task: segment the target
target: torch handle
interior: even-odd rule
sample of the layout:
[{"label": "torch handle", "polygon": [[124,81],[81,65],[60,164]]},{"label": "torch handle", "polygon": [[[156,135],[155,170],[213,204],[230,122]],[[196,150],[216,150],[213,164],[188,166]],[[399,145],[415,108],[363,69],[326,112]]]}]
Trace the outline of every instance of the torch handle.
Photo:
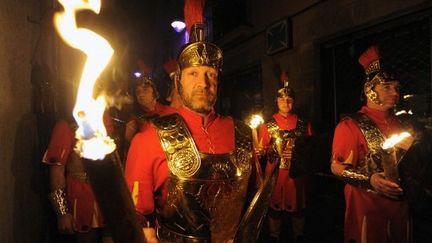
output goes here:
[{"label": "torch handle", "polygon": [[399,184],[399,174],[396,162],[397,161],[396,154],[395,150],[393,149],[390,151],[385,152],[382,161],[382,165],[384,172],[385,178],[395,183]]},{"label": "torch handle", "polygon": [[138,222],[136,213],[132,198],[126,184],[120,162],[119,162],[115,154],[113,153],[108,155],[102,160],[95,161],[87,159],[83,159],[83,165],[89,177],[90,182],[97,201],[102,211],[103,216],[111,233],[114,242],[119,243],[127,242],[130,243],[141,243],[145,242],[144,236],[141,227]]},{"label": "torch handle", "polygon": [[259,144],[257,143],[259,143],[258,140],[258,133],[256,128],[252,128],[252,133],[253,145],[255,149],[258,149]]}]

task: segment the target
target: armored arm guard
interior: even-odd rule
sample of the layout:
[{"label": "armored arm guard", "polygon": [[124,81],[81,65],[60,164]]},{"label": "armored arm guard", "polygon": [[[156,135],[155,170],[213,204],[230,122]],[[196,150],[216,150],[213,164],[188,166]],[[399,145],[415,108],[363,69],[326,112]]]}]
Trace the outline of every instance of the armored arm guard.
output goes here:
[{"label": "armored arm guard", "polygon": [[363,188],[372,190],[373,189],[370,183],[370,176],[357,170],[353,168],[347,168],[343,170],[343,171],[338,177],[346,183],[355,186]]},{"label": "armored arm guard", "polygon": [[59,188],[49,193],[49,199],[56,214],[59,217],[70,213],[69,209],[67,205],[66,198],[66,194],[64,189],[63,188]]}]

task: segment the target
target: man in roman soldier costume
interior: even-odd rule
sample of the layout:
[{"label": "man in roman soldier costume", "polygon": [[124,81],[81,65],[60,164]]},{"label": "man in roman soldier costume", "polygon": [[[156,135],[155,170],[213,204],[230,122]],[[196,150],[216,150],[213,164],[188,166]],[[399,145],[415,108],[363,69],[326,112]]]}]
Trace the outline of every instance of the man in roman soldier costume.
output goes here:
[{"label": "man in roman soldier costume", "polygon": [[128,186],[131,191],[138,215],[141,221],[146,240],[150,242],[226,242],[233,239],[245,208],[248,190],[255,186],[252,180],[257,160],[253,155],[251,131],[248,126],[231,118],[219,115],[214,110],[217,94],[218,76],[222,69],[222,51],[214,44],[204,41],[204,25],[196,24],[192,27],[190,42],[182,48],[177,60],[178,66],[175,76],[175,84],[184,105],[178,109],[178,113],[153,119],[152,126],[136,135],[131,143],[126,164],[125,175]]},{"label": "man in roman soldier costume", "polygon": [[281,79],[283,83],[283,87],[278,90],[276,99],[278,110],[269,121],[261,126],[259,134],[262,145],[263,152],[267,153],[266,175],[268,175],[274,163],[280,160],[278,178],[272,195],[268,217],[269,232],[272,241],[277,242],[297,242],[303,234],[304,218],[302,214],[302,210],[305,205],[305,177],[294,178],[290,177],[290,171],[292,155],[292,150],[296,139],[303,136],[309,136],[313,133],[311,124],[300,118],[293,110],[295,97],[293,89],[289,85],[287,72],[282,72]]},{"label": "man in roman soldier costume", "polygon": [[[113,242],[105,230],[105,224],[99,207],[95,200],[95,196],[91,187],[88,176],[85,171],[80,157],[74,150],[76,140],[75,138],[76,123],[72,118],[59,120],[53,129],[50,142],[42,160],[43,163],[51,166],[49,171],[51,192],[48,197],[57,216],[57,222],[59,233],[73,235],[74,242],[81,243],[88,243],[101,242],[108,243]],[[103,119],[108,132],[113,132],[113,124],[107,112]]]},{"label": "man in roman soldier costume", "polygon": [[144,72],[142,76],[133,81],[132,87],[132,91],[134,99],[133,110],[126,124],[125,133],[125,147],[124,152],[126,154],[131,141],[133,137],[136,133],[145,129],[149,126],[150,119],[161,115],[173,114],[176,110],[175,108],[159,103],[158,98],[159,98],[159,94],[154,83],[150,78],[148,72]]},{"label": "man in roman soldier costume", "polygon": [[397,162],[410,147],[413,140],[412,136],[404,139],[390,150],[391,156],[381,147],[385,139],[394,134],[398,134],[409,129],[409,125],[394,115],[393,110],[399,99],[399,84],[398,80],[382,68],[378,48],[373,45],[360,56],[359,61],[365,70],[366,78],[363,91],[366,98],[366,104],[356,113],[342,119],[335,129],[333,144],[331,169],[333,173],[347,183],[345,187],[345,199],[346,203],[344,237],[344,242],[377,242],[410,242],[410,217],[407,202],[401,198],[403,193],[397,175]]}]

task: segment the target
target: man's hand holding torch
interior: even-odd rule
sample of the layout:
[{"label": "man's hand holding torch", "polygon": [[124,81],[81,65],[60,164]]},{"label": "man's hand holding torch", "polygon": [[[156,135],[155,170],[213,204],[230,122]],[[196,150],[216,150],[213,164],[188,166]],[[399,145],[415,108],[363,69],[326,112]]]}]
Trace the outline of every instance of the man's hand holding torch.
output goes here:
[{"label": "man's hand holding torch", "polygon": [[413,138],[410,133],[406,132],[401,132],[403,133],[393,135],[389,138],[385,140],[382,146],[383,151],[384,151],[382,159],[382,165],[384,172],[378,173],[373,174],[370,179],[370,182],[373,188],[378,192],[388,197],[395,199],[400,199],[400,196],[404,193],[400,185],[398,169],[398,164],[401,158],[398,158],[397,153],[397,149],[408,150],[413,142]]},{"label": "man's hand holding torch", "polygon": [[252,133],[253,145],[255,153],[258,158],[262,156],[264,153],[263,147],[262,144],[262,140],[259,141],[258,136],[258,131],[257,131],[259,126],[264,123],[263,117],[257,114],[253,114],[251,118],[249,124],[252,130]]}]

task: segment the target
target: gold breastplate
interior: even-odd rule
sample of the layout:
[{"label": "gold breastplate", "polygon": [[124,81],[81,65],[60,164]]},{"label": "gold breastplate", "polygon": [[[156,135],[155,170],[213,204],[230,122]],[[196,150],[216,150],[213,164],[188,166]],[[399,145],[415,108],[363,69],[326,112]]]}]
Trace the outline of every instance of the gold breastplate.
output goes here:
[{"label": "gold breastplate", "polygon": [[236,147],[234,151],[228,154],[205,154],[198,151],[190,133],[181,117],[176,114],[158,118],[153,121],[159,136],[167,158],[170,174],[166,186],[168,192],[166,204],[157,206],[156,212],[161,228],[158,234],[161,241],[181,242],[214,242],[232,239],[241,217],[241,213],[244,207],[248,183],[252,168],[251,163],[251,136],[250,129],[243,124],[235,123],[235,137]]},{"label": "gold breastplate", "polygon": [[[283,130],[277,125],[276,120],[273,118],[266,123],[270,137],[270,142],[271,146],[268,152],[268,157],[270,161],[275,161],[280,160],[279,169],[290,169],[290,160],[281,159],[278,150],[277,146],[282,146],[280,147],[285,148],[287,143],[289,139],[295,139],[301,136],[306,136],[306,124],[302,120],[298,119],[296,128],[289,130]],[[278,144],[277,140],[279,140],[281,144]]]},{"label": "gold breastplate", "polygon": [[[371,120],[365,115],[361,113],[357,113],[349,116],[356,122],[360,129],[366,141],[368,149],[368,152],[364,158],[359,162],[358,169],[367,174],[378,172],[382,172],[384,170],[383,165],[383,160],[384,152],[381,147],[386,138],[381,132],[373,121]],[[406,128],[410,127],[409,121],[406,121],[398,117],[401,127]],[[396,149],[396,156],[397,160],[403,156],[406,151],[400,149]]]},{"label": "gold breastplate", "polygon": [[385,139],[385,137],[374,123],[366,115],[359,113],[357,113],[350,116],[357,124],[361,131],[366,141],[368,149],[368,153],[366,155],[359,163],[357,168],[361,171],[367,174],[370,174],[383,171],[383,168],[381,164],[383,149],[382,151],[381,146]]}]

